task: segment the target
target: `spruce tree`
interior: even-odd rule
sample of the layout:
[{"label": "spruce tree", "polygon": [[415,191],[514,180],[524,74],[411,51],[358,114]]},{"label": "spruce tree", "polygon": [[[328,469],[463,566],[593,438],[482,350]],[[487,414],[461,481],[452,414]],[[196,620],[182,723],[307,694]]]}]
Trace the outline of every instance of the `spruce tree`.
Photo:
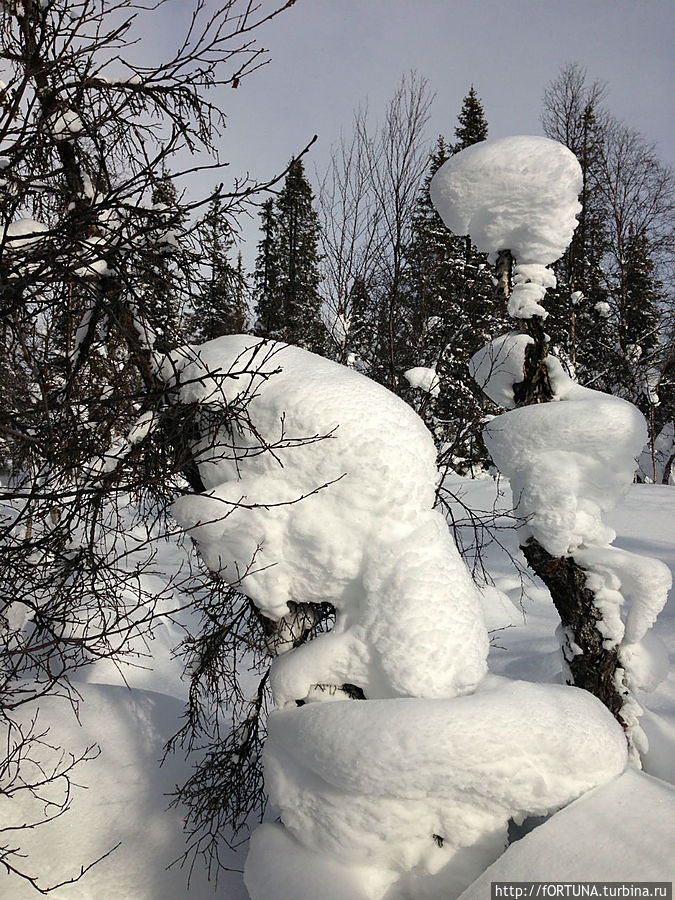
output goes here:
[{"label": "spruce tree", "polygon": [[239,254],[236,266],[230,261],[230,254],[235,244],[231,228],[224,216],[221,198],[216,196],[211,202],[200,228],[200,242],[202,258],[205,263],[205,270],[195,294],[191,319],[192,333],[197,341],[202,342],[227,334],[237,334],[245,330],[248,314],[246,283]]},{"label": "spruce tree", "polygon": [[461,471],[472,472],[486,457],[480,434],[482,429],[481,420],[486,410],[486,401],[467,370],[470,358],[498,327],[505,312],[495,308],[491,273],[486,259],[472,244],[469,236],[455,235],[446,228],[431,203],[429,192],[430,179],[450,155],[487,137],[487,126],[480,101],[472,87],[463,104],[455,131],[458,142],[450,147],[441,135],[430,157],[428,171],[418,200],[410,244],[407,249],[407,279],[410,335],[408,343],[413,359],[410,364],[436,368],[441,393],[434,399],[413,396],[413,402],[423,410],[424,417],[435,436],[443,462],[448,462]]},{"label": "spruce tree", "polygon": [[155,214],[155,226],[148,230],[148,239],[145,251],[139,258],[140,277],[145,286],[139,299],[147,322],[155,333],[156,346],[159,351],[165,352],[185,341],[186,335],[181,283],[185,283],[192,265],[192,256],[181,248],[180,238],[186,219],[185,212],[181,209],[175,184],[169,172],[164,169],[154,185],[151,197]]},{"label": "spruce tree", "polygon": [[649,240],[644,230],[638,231],[631,224],[625,248],[625,263],[622,281],[623,288],[618,316],[619,343],[616,347],[616,357],[613,368],[618,374],[615,392],[626,397],[636,404],[649,418],[651,405],[658,401],[650,382],[656,372],[655,353],[658,347],[661,322],[659,308],[664,298],[662,285],[657,276]]},{"label": "spruce tree", "polygon": [[281,340],[320,353],[325,352],[326,331],[321,318],[321,307],[318,241],[319,237],[318,216],[313,206],[313,193],[305,176],[302,161],[298,159],[291,162],[282,190],[275,202],[268,201],[263,208],[261,219],[263,237],[260,243],[255,272],[257,321],[256,332],[260,336]]},{"label": "spruce tree", "polygon": [[545,91],[544,131],[548,136],[563,143],[576,155],[582,170],[581,210],[572,242],[561,259],[553,267],[557,281],[556,288],[547,294],[547,328],[557,353],[573,374],[583,383],[593,380],[594,387],[609,390],[610,384],[603,374],[608,367],[613,348],[618,341],[613,319],[609,315],[609,299],[603,262],[608,246],[604,207],[598,181],[602,151],[605,116],[602,106],[604,86],[599,83],[586,85],[584,71],[577,66],[569,66]]},{"label": "spruce tree", "polygon": [[457,140],[452,149],[453,154],[457,153],[476,143],[486,140],[488,135],[488,124],[485,118],[482,103],[476,94],[473,84],[463,101],[462,108],[458,116],[458,125],[455,129],[455,136]]}]

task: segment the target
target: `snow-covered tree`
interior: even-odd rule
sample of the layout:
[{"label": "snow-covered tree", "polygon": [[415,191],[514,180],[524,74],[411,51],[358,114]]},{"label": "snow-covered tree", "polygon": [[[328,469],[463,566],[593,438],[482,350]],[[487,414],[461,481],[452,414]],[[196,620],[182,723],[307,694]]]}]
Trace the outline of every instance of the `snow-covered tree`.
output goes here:
[{"label": "snow-covered tree", "polygon": [[471,230],[476,244],[496,259],[498,287],[519,330],[495,339],[472,360],[477,379],[491,399],[510,409],[490,422],[484,433],[487,446],[499,470],[510,479],[516,509],[527,521],[526,539],[521,547],[529,564],[546,584],[561,619],[561,643],[568,682],[585,688],[600,698],[625,729],[633,758],[637,761],[646,741],[637,721],[641,710],[635,698],[636,689],[654,687],[660,665],[643,639],[666,600],[671,575],[663,563],[612,547],[614,534],[602,517],[614,506],[632,480],[636,458],[646,439],[645,421],[636,407],[625,401],[578,385],[565,373],[558,359],[550,355],[543,303],[547,288],[555,286],[555,277],[548,267],[560,257],[571,240],[580,206],[577,200],[583,181],[579,162],[565,146],[546,138],[516,137],[489,142],[465,150],[441,167],[432,184],[432,197],[447,226],[454,230]]},{"label": "snow-covered tree", "polygon": [[[379,900],[387,896],[455,897],[504,850],[509,818],[550,812],[623,770],[628,753],[621,729],[597,699],[572,687],[514,682],[485,674],[488,642],[479,593],[455,547],[442,513],[434,508],[437,477],[435,442],[421,420],[401,399],[356,371],[294,347],[236,335],[209,343],[179,373],[181,397],[200,406],[196,445],[209,493],[179,498],[173,511],[194,538],[208,563],[248,597],[264,622],[272,664],[269,677],[276,708],[270,715],[264,757],[266,786],[277,821],[264,824],[253,834],[244,879],[253,900],[314,900],[318,894],[328,899]],[[214,403],[237,408],[245,399],[249,419],[244,428],[219,428],[212,417]],[[238,764],[256,716],[219,761],[223,769]],[[297,436],[316,436],[298,445]]]},{"label": "snow-covered tree", "polygon": [[[172,367],[160,351],[171,339],[171,315],[159,315],[151,273],[165,266],[164,248],[189,240],[181,227],[189,210],[162,174],[175,153],[214,153],[213,137],[224,116],[205,94],[211,88],[235,83],[258,62],[260,51],[249,38],[251,30],[277,12],[274,8],[256,19],[247,4],[226,0],[214,15],[207,15],[201,3],[188,5],[186,36],[166,64],[142,65],[132,47],[143,16],[160,13],[163,2],[147,8],[122,0],[24,0],[1,5],[0,26],[3,50],[0,132],[3,189],[0,207],[0,335],[5,372],[0,411],[0,726],[2,730],[0,860],[10,883],[23,878],[43,892],[47,887],[31,860],[22,857],[21,830],[67,812],[74,759],[54,745],[35,718],[43,697],[51,696],[76,705],[79,696],[71,676],[101,658],[121,659],[133,636],[148,634],[173,588],[155,594],[145,577],[152,564],[153,523],[160,519],[168,495],[203,486],[184,437],[190,433],[190,412],[175,405],[170,385]],[[16,821],[12,797],[32,797],[36,819]],[[167,311],[181,308],[179,278],[166,296]],[[256,187],[252,184],[227,199],[232,209]],[[75,872],[93,860],[71,860]]]}]

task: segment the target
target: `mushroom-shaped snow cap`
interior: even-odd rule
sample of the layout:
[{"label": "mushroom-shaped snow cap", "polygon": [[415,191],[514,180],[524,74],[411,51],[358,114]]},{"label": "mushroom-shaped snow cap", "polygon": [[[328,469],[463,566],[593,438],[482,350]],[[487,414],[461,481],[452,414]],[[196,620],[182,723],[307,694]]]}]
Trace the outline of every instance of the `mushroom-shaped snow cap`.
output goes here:
[{"label": "mushroom-shaped snow cap", "polygon": [[531,263],[547,265],[560,258],[571,241],[581,207],[577,199],[582,187],[582,170],[574,154],[559,142],[541,136],[509,136],[472,145],[449,159],[436,173],[431,182],[431,199],[447,227],[457,234],[469,234],[479,250],[493,254],[508,248],[521,265]]}]

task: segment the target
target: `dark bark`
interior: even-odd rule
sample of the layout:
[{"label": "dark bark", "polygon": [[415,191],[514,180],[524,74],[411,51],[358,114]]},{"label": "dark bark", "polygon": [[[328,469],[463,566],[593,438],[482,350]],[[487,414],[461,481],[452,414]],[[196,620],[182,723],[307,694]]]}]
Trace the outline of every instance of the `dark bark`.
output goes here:
[{"label": "dark bark", "polygon": [[603,646],[603,636],[598,627],[602,614],[595,604],[594,594],[586,585],[585,571],[575,562],[573,557],[554,558],[533,538],[521,547],[529,565],[545,584],[549,591],[563,626],[572,630],[574,642],[582,652],[577,654],[565,653],[573,684],[590,692],[600,699],[620,723],[625,727],[620,715],[624,700],[622,693],[617,689],[615,680],[619,664],[617,648],[607,649]]},{"label": "dark bark", "polygon": [[[620,667],[616,648],[609,650],[603,646],[604,638],[598,626],[603,616],[595,603],[594,593],[586,586],[585,570],[570,556],[556,558],[550,555],[538,541],[531,537],[521,548],[530,568],[546,585],[564,627],[571,629],[575,645],[581,652],[565,654],[572,682],[576,686],[589,691],[601,700],[624,728],[620,713],[625,698],[616,685],[617,671]],[[514,398],[518,407],[553,401],[553,395],[546,359],[548,352],[548,342],[542,317],[534,316],[519,320],[520,332],[530,336],[533,341],[526,349],[522,381],[514,384]],[[502,250],[498,257],[496,271],[497,284],[496,290],[498,302],[507,303],[510,292],[513,261],[510,251]]]}]

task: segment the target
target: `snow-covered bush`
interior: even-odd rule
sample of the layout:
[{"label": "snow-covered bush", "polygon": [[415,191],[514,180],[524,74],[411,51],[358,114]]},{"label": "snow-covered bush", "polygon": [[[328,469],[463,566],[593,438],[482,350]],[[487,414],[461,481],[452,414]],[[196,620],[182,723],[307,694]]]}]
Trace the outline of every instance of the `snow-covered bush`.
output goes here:
[{"label": "snow-covered bush", "polygon": [[[561,641],[570,682],[596,689],[626,730],[634,760],[647,745],[637,720],[640,710],[632,691],[659,683],[663,653],[643,639],[665,602],[671,579],[664,563],[611,547],[615,534],[603,519],[627,491],[646,437],[646,424],[639,410],[625,400],[579,386],[565,373],[559,361],[547,353],[548,341],[542,324],[548,314],[541,304],[547,287],[555,287],[555,277],[547,266],[561,256],[574,235],[582,170],[573,154],[565,146],[543,137],[507,137],[475,145],[452,158],[437,172],[431,186],[433,200],[446,225],[456,231],[470,231],[478,246],[494,259],[507,252],[513,265],[513,287],[508,300],[509,313],[520,325],[520,332],[496,338],[472,359],[472,372],[489,397],[510,410],[491,420],[484,432],[485,443],[500,472],[509,478],[518,513],[527,519],[525,550],[527,558],[549,587],[562,618]],[[602,672],[594,672],[602,653]],[[591,658],[594,643],[598,658]],[[610,685],[597,684],[605,677]]]},{"label": "snow-covered bush", "polygon": [[[252,898],[303,900],[312,898],[453,897],[505,849],[508,819],[549,813],[624,769],[627,749],[620,728],[598,700],[575,688],[514,682],[486,674],[487,636],[479,596],[440,513],[433,509],[437,476],[433,439],[406,403],[358,373],[300,349],[244,336],[229,336],[204,344],[180,373],[182,399],[201,406],[201,440],[193,447],[207,493],[178,500],[173,513],[195,538],[208,564],[250,597],[264,616],[283,622],[295,610],[328,601],[335,609],[335,627],[304,644],[296,631],[276,641],[271,680],[278,709],[271,714],[264,760],[268,795],[281,823],[263,825],[253,836],[245,877]],[[245,402],[249,425],[232,430],[211,425],[213,407],[223,403],[236,409]]]}]

